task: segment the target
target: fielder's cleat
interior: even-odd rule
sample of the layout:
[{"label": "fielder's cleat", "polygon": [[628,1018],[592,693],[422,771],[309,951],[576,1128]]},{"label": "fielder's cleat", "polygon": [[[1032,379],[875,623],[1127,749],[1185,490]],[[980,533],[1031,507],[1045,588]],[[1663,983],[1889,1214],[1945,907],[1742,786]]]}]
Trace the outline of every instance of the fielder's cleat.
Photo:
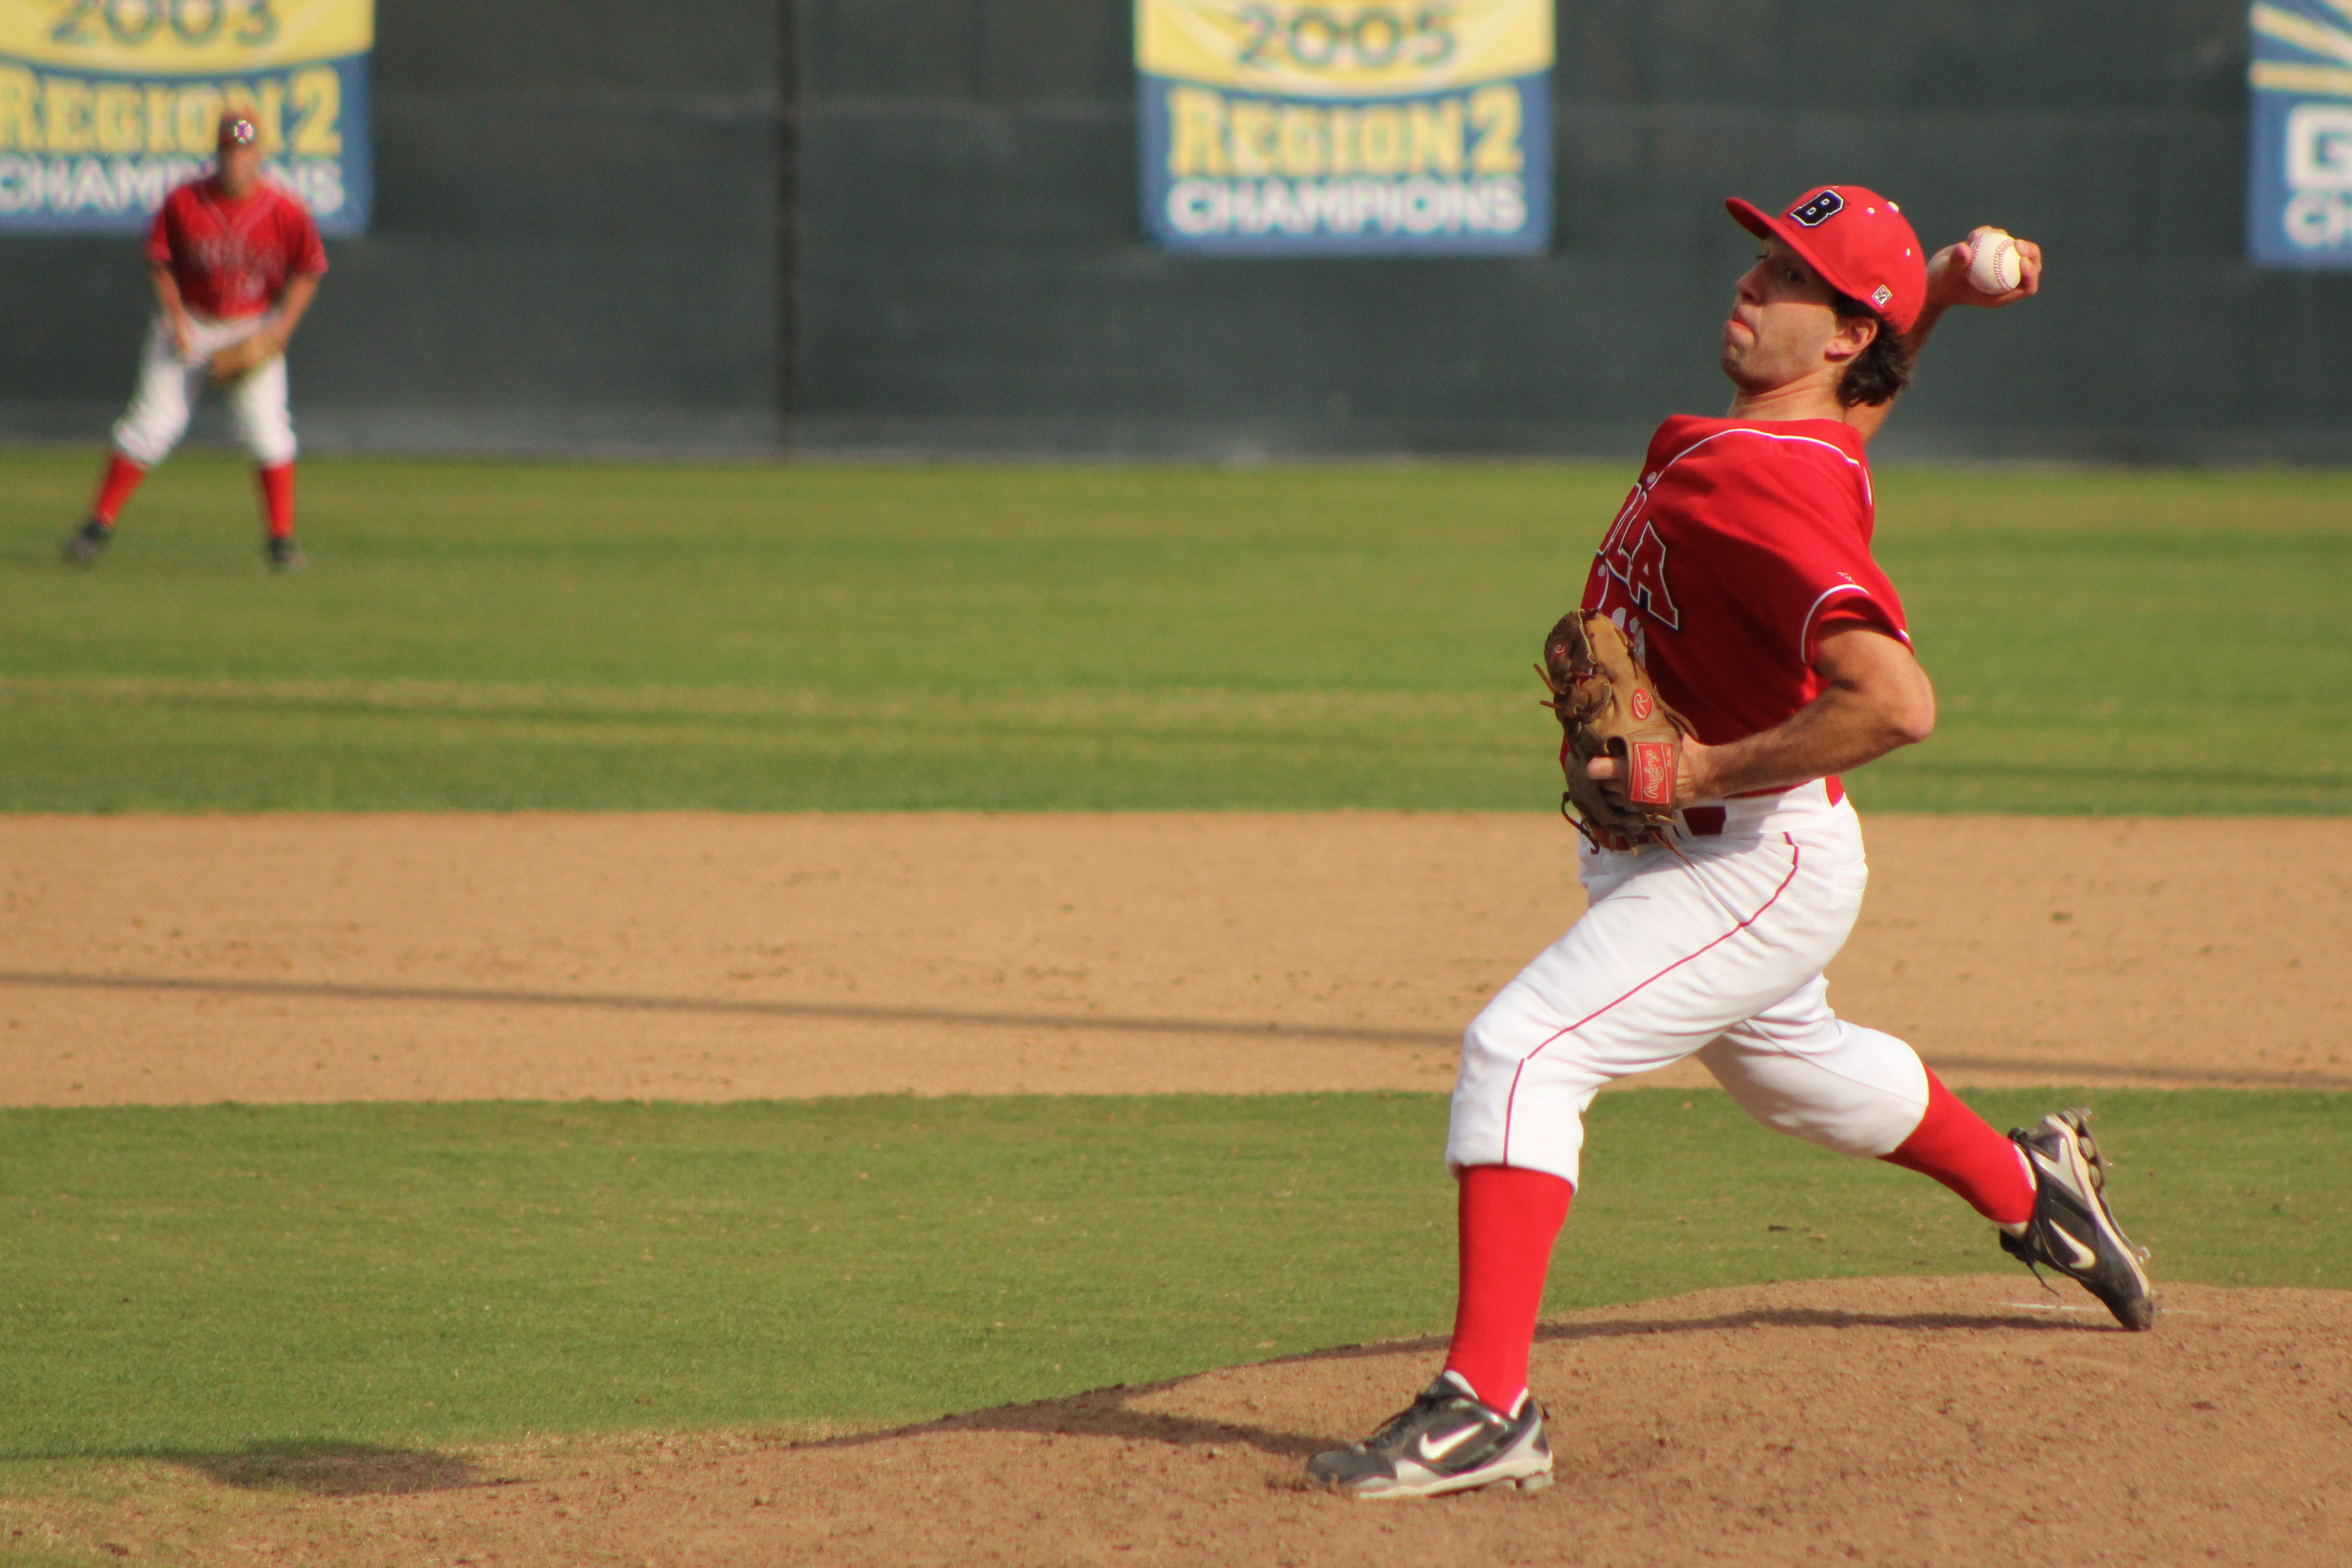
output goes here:
[{"label": "fielder's cleat", "polygon": [[1309,1478],[1360,1499],[1432,1496],[1504,1484],[1532,1492],[1550,1484],[1553,1461],[1538,1403],[1526,1395],[1517,1416],[1510,1416],[1477,1400],[1465,1382],[1449,1371],[1365,1442],[1317,1455],[1307,1465]]},{"label": "fielder's cleat", "polygon": [[292,572],[303,569],[308,563],[298,542],[290,536],[268,538],[266,547],[268,561],[271,570],[277,572]]},{"label": "fielder's cleat", "polygon": [[113,526],[96,518],[88,520],[68,538],[63,547],[63,557],[68,563],[85,566],[93,564],[110,541]]},{"label": "fielder's cleat", "polygon": [[2034,1213],[2021,1236],[2001,1232],[2002,1248],[2038,1272],[2045,1265],[2076,1280],[2105,1304],[2123,1326],[2135,1331],[2152,1328],[2155,1313],[2151,1285],[2143,1265],[2144,1251],[2131,1243],[2116,1222],[2104,1196],[2105,1163],[2086,1126],[2088,1111],[2077,1110],[2049,1114],[2038,1128],[2013,1130],[2009,1136],[2026,1154],[2038,1182]]}]

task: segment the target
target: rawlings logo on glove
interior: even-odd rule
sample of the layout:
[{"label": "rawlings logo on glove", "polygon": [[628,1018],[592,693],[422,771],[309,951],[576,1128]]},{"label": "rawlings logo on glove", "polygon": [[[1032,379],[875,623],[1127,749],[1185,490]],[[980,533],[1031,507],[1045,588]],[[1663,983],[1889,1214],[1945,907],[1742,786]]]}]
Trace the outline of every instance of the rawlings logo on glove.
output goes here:
[{"label": "rawlings logo on glove", "polygon": [[[1556,713],[1565,733],[1560,760],[1567,784],[1561,809],[1597,847],[1624,849],[1657,837],[1660,826],[1672,820],[1682,741],[1692,727],[1656,695],[1654,683],[1634,657],[1617,624],[1603,616],[1579,611],[1562,617],[1545,638],[1543,661],[1537,668],[1552,696],[1544,704]],[[1590,776],[1583,765],[1604,755],[1612,759],[1624,787],[1622,799]]]}]

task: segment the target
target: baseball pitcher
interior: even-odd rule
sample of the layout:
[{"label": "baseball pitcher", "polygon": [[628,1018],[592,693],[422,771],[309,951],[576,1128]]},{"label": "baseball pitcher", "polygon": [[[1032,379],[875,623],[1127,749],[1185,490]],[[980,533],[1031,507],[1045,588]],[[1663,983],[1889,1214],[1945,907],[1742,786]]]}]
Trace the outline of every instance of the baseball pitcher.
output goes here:
[{"label": "baseball pitcher", "polygon": [[1822,973],[1855,923],[1867,877],[1860,824],[1838,775],[1931,733],[1935,695],[1910,647],[1900,598],[1871,556],[1874,501],[1864,446],[1908,381],[1915,354],[1948,306],[2011,306],[2039,289],[2039,247],[1987,228],[1928,258],[1895,202],[1857,185],[1811,189],[1778,215],[1734,199],[1729,214],[1759,241],[1722,330],[1719,364],[1736,390],[1726,418],[1668,417],[1592,561],[1580,604],[1545,639],[1539,668],[1564,730],[1561,755],[1590,909],[1481,1011],[1465,1033],[1445,1158],[1458,1181],[1460,1290],[1446,1366],[1425,1392],[1366,1441],[1315,1457],[1310,1476],[1360,1497],[1428,1495],[1498,1484],[1547,1485],[1553,1461],[1527,1371],[1548,1263],[1580,1177],[1583,1112],[1605,1084],[1695,1056],[1757,1121],[1838,1151],[1886,1161],[1940,1181],[1992,1222],[2011,1255],[2079,1280],[2129,1330],[2153,1323],[2149,1279],[2105,1201],[2105,1164],[2076,1110],[2002,1137],[1949,1093],[1905,1041],[1836,1016]]},{"label": "baseball pitcher", "polygon": [[314,296],[328,262],[314,222],[292,196],[265,178],[258,127],[253,119],[232,110],[219,122],[217,171],[170,192],[152,226],[145,249],[158,309],[144,346],[139,383],[130,405],[112,429],[112,453],[88,520],[66,541],[66,559],[85,567],[96,561],[110,541],[120,511],[148,471],[170,453],[186,430],[193,402],[207,378],[225,391],[239,437],[255,459],[265,519],[267,560],[275,571],[297,570],[304,559],[293,535],[295,438],[289,416],[285,347]]}]

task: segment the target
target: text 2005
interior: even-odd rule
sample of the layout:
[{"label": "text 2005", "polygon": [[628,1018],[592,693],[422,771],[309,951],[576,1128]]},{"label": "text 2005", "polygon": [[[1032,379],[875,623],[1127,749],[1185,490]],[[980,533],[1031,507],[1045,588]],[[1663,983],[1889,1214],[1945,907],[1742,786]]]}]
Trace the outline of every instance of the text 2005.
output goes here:
[{"label": "text 2005", "polygon": [[272,7],[274,0],[68,0],[48,36],[53,43],[96,47],[110,38],[117,46],[132,47],[170,38],[188,47],[202,47],[226,36],[236,44],[254,47],[269,43],[278,36],[279,21]]},{"label": "text 2005", "polygon": [[1350,8],[1345,15],[1318,5],[1284,6],[1251,3],[1237,11],[1246,32],[1238,63],[1263,68],[1293,65],[1309,70],[1353,68],[1377,70],[1402,64],[1425,68],[1439,66],[1452,58],[1457,47],[1453,7],[1439,3],[1402,9],[1376,6]]}]

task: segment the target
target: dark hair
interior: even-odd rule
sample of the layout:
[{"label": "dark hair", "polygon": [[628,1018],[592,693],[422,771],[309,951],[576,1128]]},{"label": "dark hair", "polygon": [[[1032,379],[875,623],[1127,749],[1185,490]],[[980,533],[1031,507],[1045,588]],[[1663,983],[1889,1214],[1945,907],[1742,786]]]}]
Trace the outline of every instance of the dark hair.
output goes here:
[{"label": "dark hair", "polygon": [[1841,321],[1865,319],[1876,321],[1878,330],[1870,344],[1847,365],[1838,384],[1837,395],[1841,405],[1849,408],[1857,405],[1884,405],[1904,391],[1911,380],[1914,360],[1912,352],[1885,317],[1862,301],[1832,290],[1832,305]]}]

